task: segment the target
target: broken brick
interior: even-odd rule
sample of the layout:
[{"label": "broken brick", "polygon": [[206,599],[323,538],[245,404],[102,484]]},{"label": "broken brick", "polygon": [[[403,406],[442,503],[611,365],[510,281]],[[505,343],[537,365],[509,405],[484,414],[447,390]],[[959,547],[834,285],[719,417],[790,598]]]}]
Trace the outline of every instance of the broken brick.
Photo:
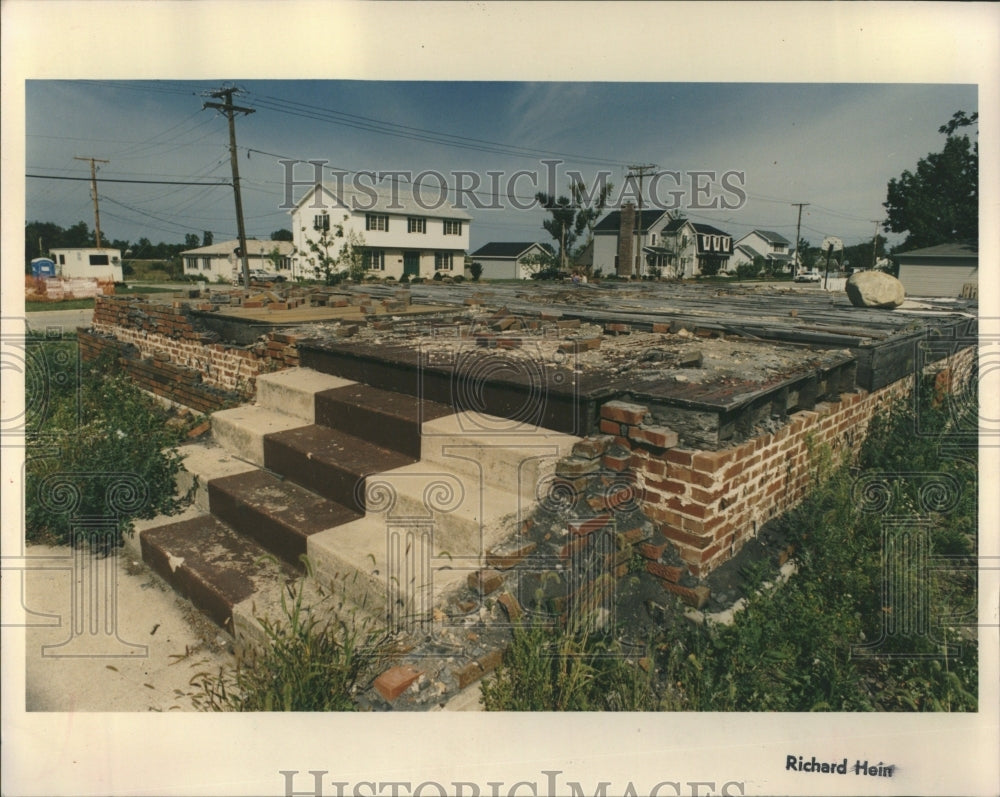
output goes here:
[{"label": "broken brick", "polygon": [[503,583],[503,575],[495,569],[483,569],[469,574],[467,581],[469,588],[477,592],[481,595],[488,595],[500,588]]},{"label": "broken brick", "polygon": [[385,700],[392,702],[404,692],[419,678],[422,673],[408,666],[395,666],[384,672],[375,680],[374,685],[376,689]]}]

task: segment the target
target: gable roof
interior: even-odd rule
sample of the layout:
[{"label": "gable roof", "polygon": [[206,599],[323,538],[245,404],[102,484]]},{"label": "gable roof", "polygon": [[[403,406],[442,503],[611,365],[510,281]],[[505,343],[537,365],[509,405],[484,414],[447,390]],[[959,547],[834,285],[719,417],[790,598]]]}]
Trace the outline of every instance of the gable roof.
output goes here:
[{"label": "gable roof", "polygon": [[517,259],[526,254],[529,249],[539,246],[549,252],[553,252],[552,247],[547,244],[541,244],[534,242],[490,242],[470,254],[470,257],[485,257]]},{"label": "gable roof", "polygon": [[[616,210],[609,213],[597,223],[593,229],[594,234],[616,234],[620,231],[621,221],[621,210]],[[642,208],[642,232],[646,232],[669,211],[657,208]],[[636,229],[639,224],[639,210],[636,208]]]},{"label": "gable roof", "polygon": [[[374,212],[389,214],[445,218],[471,221],[472,215],[443,200],[441,186],[426,186],[422,189],[411,186],[396,186],[396,190],[370,186],[356,187],[349,181],[334,181],[322,183],[323,203],[315,210],[320,211],[334,207],[347,209],[357,213]],[[317,185],[308,191],[290,211],[309,210],[314,204]]]},{"label": "gable roof", "polygon": [[[291,242],[251,239],[246,239],[248,256],[267,256],[277,247],[279,254],[283,256],[290,256],[294,250],[294,246]],[[215,243],[210,245],[188,250],[182,251],[180,256],[220,256],[227,257],[233,254],[235,249],[239,247],[239,239],[234,239]]]},{"label": "gable roof", "polygon": [[774,244],[783,244],[790,245],[790,241],[778,233],[771,231],[758,229],[754,229],[747,235],[755,233],[768,242]]},{"label": "gable roof", "polygon": [[730,234],[716,228],[710,225],[701,223],[693,223],[692,221],[691,225],[698,233],[710,235],[726,236],[731,237]]},{"label": "gable roof", "polygon": [[750,246],[746,244],[740,244],[734,247],[734,251],[739,250],[743,252],[752,259],[759,257],[764,257],[762,255]]}]

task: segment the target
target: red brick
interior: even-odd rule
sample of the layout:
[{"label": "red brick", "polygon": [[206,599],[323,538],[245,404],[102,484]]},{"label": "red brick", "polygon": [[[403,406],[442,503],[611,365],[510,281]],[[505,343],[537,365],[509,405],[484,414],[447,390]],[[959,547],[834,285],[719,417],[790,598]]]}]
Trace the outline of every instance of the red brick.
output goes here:
[{"label": "red brick", "polygon": [[698,452],[693,457],[692,466],[694,470],[715,474],[725,464],[733,460],[735,453],[733,449],[726,449],[726,450],[711,452]]},{"label": "red brick", "polygon": [[648,534],[642,526],[637,526],[629,530],[617,532],[615,536],[616,546],[619,549],[625,549],[644,539]]},{"label": "red brick", "polygon": [[679,543],[696,549],[700,551],[710,546],[713,541],[712,535],[696,535],[683,530],[679,526],[665,525],[661,525],[660,532],[663,536],[675,544]]},{"label": "red brick", "polygon": [[665,461],[684,466],[691,466],[694,452],[687,450],[675,448],[670,448],[664,455]]},{"label": "red brick", "polygon": [[654,427],[634,427],[629,429],[629,438],[636,441],[645,443],[652,446],[665,449],[672,448],[678,444],[678,434],[669,428],[656,426]]},{"label": "red brick", "polygon": [[408,666],[395,666],[384,672],[375,680],[374,685],[376,689],[387,701],[392,702],[397,698],[419,678],[422,673]]},{"label": "red brick", "polygon": [[614,440],[613,436],[607,435],[591,436],[583,439],[574,444],[572,452],[575,456],[579,456],[585,458],[595,458],[606,453],[609,447],[613,444]]},{"label": "red brick", "polygon": [[652,332],[659,334],[669,334],[671,330],[671,325],[666,323],[652,323]]},{"label": "red brick", "polygon": [[648,408],[644,406],[622,401],[610,401],[601,406],[601,417],[604,419],[630,425],[636,425],[640,424],[648,413]]},{"label": "red brick", "polygon": [[602,463],[605,468],[619,472],[628,469],[631,457],[630,453],[607,453],[602,459]]},{"label": "red brick", "polygon": [[666,581],[675,584],[679,582],[684,573],[684,568],[679,566],[672,565],[668,565],[655,561],[646,561],[645,566],[647,571],[662,581]]},{"label": "red brick", "polygon": [[650,542],[644,542],[639,545],[639,553],[646,559],[653,561],[659,560],[666,551],[671,547],[669,542],[654,543]]},{"label": "red brick", "polygon": [[610,521],[610,515],[605,514],[597,517],[581,521],[573,521],[568,524],[568,529],[571,535],[578,537],[582,537],[587,536],[607,526]]},{"label": "red brick", "polygon": [[509,620],[514,623],[522,616],[523,610],[516,598],[509,592],[504,592],[498,597],[498,601],[505,611]]},{"label": "red brick", "polygon": [[667,590],[679,596],[684,603],[697,609],[702,608],[707,602],[710,597],[710,589],[705,586],[699,586],[692,588],[684,587],[680,585],[661,581],[662,586]]},{"label": "red brick", "polygon": [[602,419],[599,424],[599,428],[601,432],[606,434],[625,437],[628,431],[628,426],[608,419]]},{"label": "red brick", "polygon": [[509,546],[506,550],[494,551],[488,551],[485,558],[485,562],[488,567],[498,569],[509,569],[515,566],[537,549],[537,543],[533,541],[524,541],[526,542]]},{"label": "red brick", "polygon": [[468,575],[467,580],[469,588],[477,592],[481,595],[488,595],[500,588],[503,583],[503,575],[495,569],[482,569]]}]

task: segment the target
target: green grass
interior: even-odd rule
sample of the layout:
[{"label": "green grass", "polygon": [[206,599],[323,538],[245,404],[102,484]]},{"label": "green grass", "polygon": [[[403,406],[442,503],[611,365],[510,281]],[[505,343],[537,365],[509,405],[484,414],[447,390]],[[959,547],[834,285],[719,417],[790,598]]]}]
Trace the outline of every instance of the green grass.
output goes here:
[{"label": "green grass", "polygon": [[75,299],[57,302],[53,301],[41,302],[25,301],[25,312],[41,312],[63,310],[93,309],[95,305],[95,301],[92,297],[85,299]]}]

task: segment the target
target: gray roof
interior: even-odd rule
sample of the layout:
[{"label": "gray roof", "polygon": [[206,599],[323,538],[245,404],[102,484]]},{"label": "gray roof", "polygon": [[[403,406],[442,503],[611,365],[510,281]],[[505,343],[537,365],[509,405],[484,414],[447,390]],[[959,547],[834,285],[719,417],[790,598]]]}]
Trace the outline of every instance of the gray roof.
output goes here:
[{"label": "gray roof", "polygon": [[899,259],[909,258],[948,259],[956,258],[963,259],[978,259],[978,245],[959,243],[944,243],[928,247],[897,253],[893,256]]},{"label": "gray roof", "polygon": [[791,242],[783,236],[778,233],[772,231],[757,229],[752,231],[770,243],[784,244],[789,245]]},{"label": "gray roof", "polygon": [[748,245],[744,244],[740,244],[735,247],[735,250],[742,250],[746,254],[752,259],[763,256],[753,248]]},{"label": "gray roof", "polygon": [[[594,234],[616,234],[620,231],[621,219],[621,210],[616,210],[611,212],[599,221],[593,228]],[[642,232],[646,232],[668,211],[653,207],[642,208]],[[639,211],[636,207],[635,214],[635,228],[639,227]]]},{"label": "gray roof", "polygon": [[[327,203],[347,208],[360,213],[375,212],[397,215],[435,217],[462,220],[471,220],[473,216],[448,202],[440,184],[428,184],[415,189],[410,185],[397,185],[395,191],[384,186],[373,187],[366,184],[358,188],[349,180],[322,183]],[[306,193],[292,211],[302,208],[308,209],[313,202],[314,188]]]},{"label": "gray roof", "polygon": [[490,242],[470,254],[471,257],[478,257],[505,258],[516,259],[522,256],[530,249],[536,246],[540,246],[544,249],[551,253],[553,248],[547,244],[539,244],[535,242]]},{"label": "gray roof", "polygon": [[[295,248],[292,242],[251,239],[246,240],[248,256],[267,256],[277,247],[279,254],[283,256],[290,256]],[[231,256],[239,246],[238,238],[231,240],[214,243],[210,245],[184,251],[179,254],[183,256]]]}]

